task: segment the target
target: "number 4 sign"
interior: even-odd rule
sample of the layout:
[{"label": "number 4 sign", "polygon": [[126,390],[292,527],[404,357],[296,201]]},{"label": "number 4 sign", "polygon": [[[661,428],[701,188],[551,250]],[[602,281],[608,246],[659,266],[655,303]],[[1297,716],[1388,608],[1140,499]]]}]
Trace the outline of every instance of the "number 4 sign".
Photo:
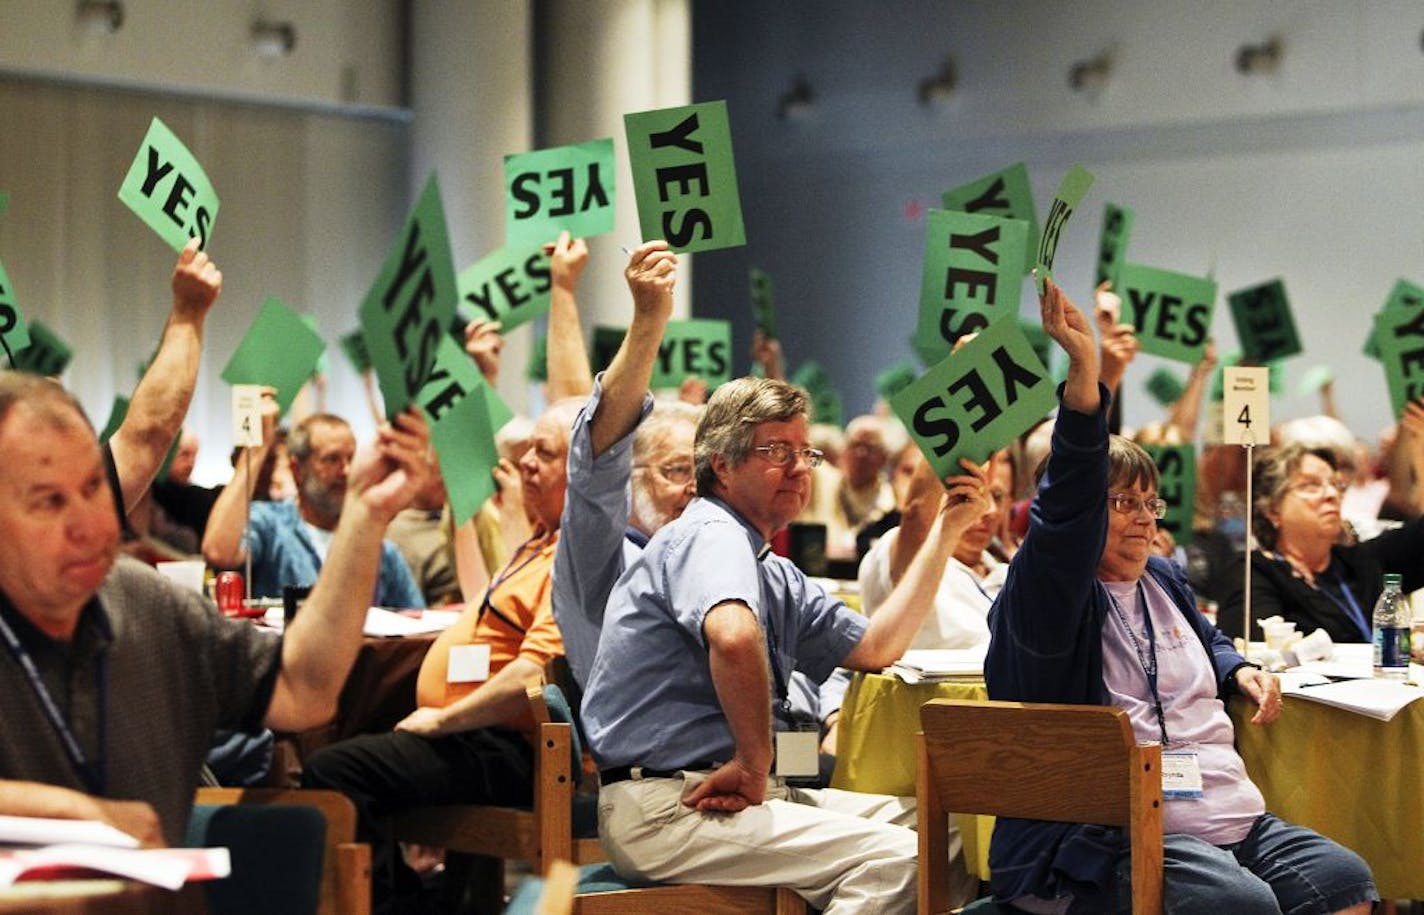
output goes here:
[{"label": "number 4 sign", "polygon": [[1224,369],[1223,402],[1223,444],[1264,445],[1269,443],[1270,418],[1269,401],[1269,370],[1265,367],[1228,366]]},{"label": "number 4 sign", "polygon": [[241,384],[232,386],[233,435],[235,447],[254,447],[262,445],[263,441],[261,396],[263,389],[261,385],[252,385]]}]

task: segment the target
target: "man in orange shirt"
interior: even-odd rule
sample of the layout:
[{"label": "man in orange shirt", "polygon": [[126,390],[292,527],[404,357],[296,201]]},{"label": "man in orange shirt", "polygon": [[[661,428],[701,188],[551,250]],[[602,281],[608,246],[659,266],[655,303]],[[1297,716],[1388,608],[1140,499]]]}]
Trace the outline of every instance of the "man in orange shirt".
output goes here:
[{"label": "man in orange shirt", "polygon": [[518,805],[531,803],[533,760],[525,686],[541,676],[545,661],[564,650],[551,608],[551,571],[564,499],[569,431],[583,399],[569,399],[554,404],[537,422],[529,448],[520,460],[523,500],[534,533],[492,580],[481,602],[470,602],[459,620],[436,640],[422,663],[417,686],[417,708],[390,733],[360,736],[323,749],[306,761],[303,786],[340,790],[352,799],[358,811],[358,839],[372,844],[373,912],[408,912],[420,890],[418,878],[403,862],[394,842],[378,828],[381,819],[405,808],[441,803]]}]

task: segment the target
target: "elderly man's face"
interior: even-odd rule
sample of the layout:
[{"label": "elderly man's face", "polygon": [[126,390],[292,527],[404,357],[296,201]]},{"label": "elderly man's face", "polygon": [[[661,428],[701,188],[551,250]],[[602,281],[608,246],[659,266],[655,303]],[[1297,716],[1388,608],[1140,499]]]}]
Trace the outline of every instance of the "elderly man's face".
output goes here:
[{"label": "elderly man's face", "polygon": [[347,487],[347,477],[356,449],[355,437],[348,425],[331,423],[317,423],[310,431],[310,452],[304,459],[292,461],[292,469],[304,518],[319,527],[334,528],[342,509]]},{"label": "elderly man's face", "polygon": [[666,524],[680,516],[695,494],[694,449],[695,425],[690,422],[679,422],[669,427],[648,451],[644,462],[635,466],[632,481],[632,515],[630,523],[645,534],[650,535]]},{"label": "elderly man's face", "polygon": [[867,428],[860,428],[848,437],[842,454],[841,469],[848,482],[857,489],[864,489],[879,479],[881,472],[888,460],[883,440],[877,431]]},{"label": "elderly man's face", "polygon": [[66,419],[60,423],[22,403],[14,407],[0,427],[0,543],[0,587],[23,615],[53,637],[67,639],[84,604],[93,596],[113,565],[119,541],[119,525],[98,442],[81,416],[70,408],[60,408]]},{"label": "elderly man's face", "polygon": [[[808,447],[809,427],[805,416],[797,416],[790,421],[764,421],[755,427],[750,451],[739,464],[732,466],[720,455],[714,456],[712,467],[718,478],[720,493],[726,502],[767,537],[789,524],[804,508],[810,496],[811,469],[801,452]],[[756,449],[777,443],[787,446],[793,452],[786,463],[778,463]]]},{"label": "elderly man's face", "polygon": [[535,425],[530,444],[519,461],[523,492],[524,507],[530,523],[548,530],[558,529],[563,509],[567,480],[568,433],[563,424],[563,413],[551,412],[541,417]]},{"label": "elderly man's face", "polygon": [[168,480],[178,484],[186,484],[190,481],[195,465],[199,444],[198,437],[185,429],[181,435],[172,460],[169,465]]}]

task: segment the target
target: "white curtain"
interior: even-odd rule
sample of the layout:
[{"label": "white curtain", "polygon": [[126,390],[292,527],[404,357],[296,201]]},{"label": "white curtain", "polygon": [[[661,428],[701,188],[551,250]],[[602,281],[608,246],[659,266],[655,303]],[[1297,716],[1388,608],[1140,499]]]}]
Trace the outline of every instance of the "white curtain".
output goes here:
[{"label": "white curtain", "polygon": [[203,166],[222,201],[207,250],[224,273],[224,291],[208,321],[203,363],[188,423],[202,439],[197,478],[205,483],[227,479],[230,442],[228,389],[218,376],[263,301],[273,295],[297,311],[314,315],[328,347],[327,408],[350,419],[363,441],[373,428],[358,379],[335,342],[356,325],[356,308],[379,267],[408,206],[409,125],[399,118],[365,117],[172,96],[109,88],[0,77],[0,191],[9,194],[8,210],[0,217],[0,255],[23,313],[50,326],[76,350],[64,380],[102,427],[115,395],[132,393],[139,363],[152,353],[170,306],[169,278],[177,255],[117,199],[117,191],[153,116],[163,119]]}]

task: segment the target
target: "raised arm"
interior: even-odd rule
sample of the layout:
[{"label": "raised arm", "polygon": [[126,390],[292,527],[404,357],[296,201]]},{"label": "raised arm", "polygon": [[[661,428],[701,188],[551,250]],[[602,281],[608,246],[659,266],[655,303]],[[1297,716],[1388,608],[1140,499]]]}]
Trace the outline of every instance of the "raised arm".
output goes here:
[{"label": "raised arm", "polygon": [[1119,322],[1121,303],[1120,297],[1111,290],[1111,282],[1104,280],[1095,290],[1094,318],[1101,338],[1101,359],[1100,380],[1112,395],[1116,396],[1123,375],[1138,351],[1139,346],[1133,325]]},{"label": "raised arm", "polygon": [[215,500],[203,536],[201,548],[205,561],[216,568],[234,568],[243,562],[247,552],[242,538],[247,518],[247,506],[252,496],[260,471],[275,444],[278,407],[274,390],[269,388],[262,393],[262,444],[245,449],[240,453],[230,480]]},{"label": "raised arm", "polygon": [[125,505],[136,506],[161,467],[170,446],[178,434],[192,398],[200,360],[206,316],[221,291],[222,274],[206,254],[198,250],[194,239],[181,251],[171,279],[173,303],[157,352],[134,392],[128,414],[110,442]]},{"label": "raised arm", "polygon": [[379,568],[382,536],[391,518],[411,503],[429,476],[430,443],[427,422],[419,409],[412,406],[378,431],[376,446],[359,455],[351,470],[346,499],[321,572],[303,611],[288,627],[283,638],[281,667],[265,721],[274,730],[301,731],[326,721],[334,712],[337,698],[359,648],[370,595],[374,592]]},{"label": "raised arm", "polygon": [[1182,394],[1172,406],[1169,416],[1169,423],[1177,427],[1185,443],[1195,442],[1202,399],[1209,381],[1216,366],[1216,351],[1214,341],[1208,340],[1201,361],[1194,365]]},{"label": "raised arm", "polygon": [[1069,409],[1086,414],[1095,414],[1100,407],[1098,358],[1091,328],[1085,318],[1052,278],[1047,277],[1044,295],[1039,299],[1043,329],[1068,353],[1070,363],[1061,403]]},{"label": "raised arm", "polygon": [[676,276],[677,258],[664,240],[645,242],[632,252],[624,272],[633,300],[634,310],[632,322],[602,381],[602,398],[592,420],[590,432],[595,458],[629,434],[638,423],[664,331],[672,312],[672,294]]},{"label": "raised arm", "polygon": [[592,375],[576,303],[577,286],[590,253],[583,239],[571,239],[567,231],[561,233],[552,247],[546,246],[550,254],[551,280],[550,309],[548,321],[548,369],[547,398],[550,403],[569,397],[587,397],[592,389]]},{"label": "raised arm", "polygon": [[764,801],[767,777],[772,763],[770,687],[766,637],[754,613],[745,603],[730,601],[713,606],[704,617],[703,627],[713,684],[736,747],[734,758],[712,773],[683,800],[686,805],[704,812],[736,812]]}]

